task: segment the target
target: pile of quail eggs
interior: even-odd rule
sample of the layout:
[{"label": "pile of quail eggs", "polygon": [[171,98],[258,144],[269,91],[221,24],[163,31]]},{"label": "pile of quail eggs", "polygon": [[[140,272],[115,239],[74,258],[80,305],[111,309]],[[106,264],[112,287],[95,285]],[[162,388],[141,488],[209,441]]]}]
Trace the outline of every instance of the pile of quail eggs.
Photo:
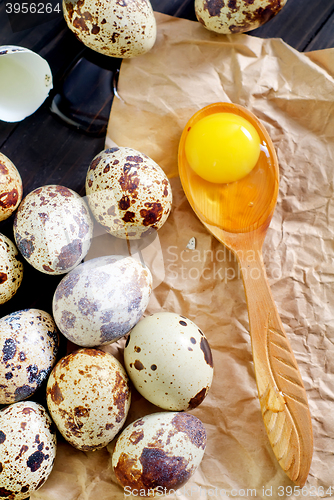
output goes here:
[{"label": "pile of quail eggs", "polygon": [[[97,224],[107,233],[126,240],[140,239],[161,228],[170,213],[172,201],[171,186],[164,172],[152,159],[134,149],[114,147],[101,152],[90,163],[86,179],[86,201],[68,187],[57,185],[41,186],[24,196],[19,172],[9,159],[0,153],[0,221],[13,216],[14,242],[0,234],[0,303],[5,303],[15,295],[22,281],[25,265],[31,266],[45,275],[63,275],[55,288],[52,305],[52,313],[32,308],[12,312],[0,319],[0,404],[4,406],[0,413],[0,495],[17,500],[26,498],[44,484],[51,472],[55,458],[57,432],[77,450],[92,451],[106,446],[115,439],[112,463],[115,476],[122,487],[141,490],[141,495],[151,496],[179,488],[189,479],[200,463],[206,446],[206,434],[203,422],[187,411],[197,407],[205,398],[211,385],[213,374],[212,354],[206,336],[191,320],[172,312],[159,312],[143,318],[152,290],[152,276],[150,270],[132,255],[105,255],[86,260],[93,236],[93,226]],[[156,411],[125,426],[134,390],[156,407]],[[125,339],[124,362],[100,348],[121,339]],[[71,353],[61,356],[59,348],[62,337],[69,344]],[[45,405],[31,401],[38,390],[46,394]]]}]

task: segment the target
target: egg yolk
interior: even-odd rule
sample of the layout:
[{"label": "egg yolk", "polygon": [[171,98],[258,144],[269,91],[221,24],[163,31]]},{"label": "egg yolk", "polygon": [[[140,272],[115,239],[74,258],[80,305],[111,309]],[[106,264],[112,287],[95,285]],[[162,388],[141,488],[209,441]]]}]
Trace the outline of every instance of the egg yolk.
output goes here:
[{"label": "egg yolk", "polygon": [[254,126],[244,118],[236,114],[227,112],[225,113],[215,113],[207,116],[198,121],[190,130],[185,141],[185,152],[187,160],[190,166],[201,178],[214,183],[228,183],[236,181],[247,175],[255,166],[259,158],[260,152],[260,138]]}]

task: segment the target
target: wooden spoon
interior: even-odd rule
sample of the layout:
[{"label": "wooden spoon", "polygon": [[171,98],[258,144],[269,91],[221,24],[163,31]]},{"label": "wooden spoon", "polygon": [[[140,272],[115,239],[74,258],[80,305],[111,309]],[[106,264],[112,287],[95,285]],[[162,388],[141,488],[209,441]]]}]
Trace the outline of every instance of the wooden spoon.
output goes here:
[{"label": "wooden spoon", "polygon": [[[178,161],[181,181],[184,191],[195,213],[212,234],[227,247],[235,253],[240,264],[247,301],[255,372],[259,398],[264,422],[271,445],[277,460],[290,479],[300,486],[305,484],[311,464],[313,448],[313,438],[311,420],[306,393],[294,355],[280,319],[268,284],[262,256],[263,242],[276,205],[279,182],[279,173],[277,157],[269,135],[258,119],[250,112],[241,106],[229,103],[214,103],[200,110],[191,118],[184,129],[180,140]],[[227,184],[217,184],[206,181],[198,176],[190,167],[185,156],[185,142],[190,129],[198,121],[210,114],[219,112],[231,112],[242,116],[255,126],[261,140],[261,151],[259,160],[253,170],[241,180]]]}]

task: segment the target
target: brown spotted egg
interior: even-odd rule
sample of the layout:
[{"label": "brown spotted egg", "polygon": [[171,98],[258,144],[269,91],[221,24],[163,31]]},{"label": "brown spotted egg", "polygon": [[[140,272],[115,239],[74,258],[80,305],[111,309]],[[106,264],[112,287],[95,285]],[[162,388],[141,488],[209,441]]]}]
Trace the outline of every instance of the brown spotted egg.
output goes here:
[{"label": "brown spotted egg", "polygon": [[63,13],[68,26],[75,34],[81,42],[93,50],[112,57],[129,58],[143,54],[152,48],[156,39],[156,23],[150,0],[119,0],[115,1],[85,0],[63,0]]},{"label": "brown spotted egg", "polygon": [[88,197],[88,203],[95,218],[108,232],[117,237],[131,239],[139,239],[161,228],[167,219],[171,210],[172,194],[170,183],[164,171],[151,159],[138,151],[125,147],[114,147],[103,151],[93,159],[89,167],[86,178],[86,193]]},{"label": "brown spotted egg", "polygon": [[16,209],[21,201],[23,192],[22,182],[20,174],[15,166],[4,154],[0,153],[0,221],[7,219]]},{"label": "brown spotted egg", "polygon": [[18,256],[18,250],[10,239],[4,235],[0,233],[0,304],[3,304],[9,300],[14,296],[21,284],[23,276],[23,265]]},{"label": "brown spotted egg", "polygon": [[134,492],[136,496],[159,496],[176,490],[183,486],[195,472],[203,457],[206,445],[206,433],[204,425],[196,416],[183,412],[160,412],[144,416],[125,428],[117,439],[112,458],[112,464],[117,480],[128,494]]},{"label": "brown spotted egg", "polygon": [[278,13],[283,7],[288,0],[229,0],[228,2],[223,0],[215,0],[211,1],[203,0],[195,0],[195,13],[198,21],[211,31],[224,34],[238,33],[247,32],[259,27],[268,21]]},{"label": "brown spotted egg", "polygon": [[52,418],[63,437],[74,447],[83,451],[94,451],[107,445],[116,435],[124,424],[129,410],[131,396],[127,374],[121,364],[112,354],[96,349],[81,349],[66,356],[59,361],[53,370],[48,380],[47,391],[47,403]]},{"label": "brown spotted egg", "polygon": [[55,363],[58,350],[58,331],[52,318],[47,312],[36,309],[27,309],[14,312],[0,319],[0,404],[6,404],[16,402],[28,398],[37,390],[48,376]]},{"label": "brown spotted egg", "polygon": [[10,500],[22,500],[27,498],[42,486],[48,478],[52,470],[56,454],[56,440],[55,427],[43,406],[31,401],[24,401],[10,405],[0,411],[0,497]]},{"label": "brown spotted egg", "polygon": [[127,372],[136,389],[146,399],[160,408],[177,411],[195,408],[204,400],[211,386],[213,375],[213,365],[211,349],[207,340],[202,331],[191,321],[183,316],[169,312],[161,312],[145,317],[133,328],[127,340],[124,352],[124,361]]},{"label": "brown spotted egg", "polygon": [[47,185],[36,189],[28,194],[21,203],[14,221],[14,235],[17,246],[24,258],[35,268],[43,273],[57,275],[67,273],[82,261],[90,247],[92,235],[92,223],[87,206],[82,198],[74,191],[66,187],[58,185]]},{"label": "brown spotted egg", "polygon": [[125,257],[119,255],[99,257],[82,263],[64,277],[57,286],[53,300],[53,315],[58,328],[67,339],[80,346],[91,347],[109,344],[117,340],[131,330],[139,320],[147,307],[152,289],[152,276],[149,270],[131,256]]}]

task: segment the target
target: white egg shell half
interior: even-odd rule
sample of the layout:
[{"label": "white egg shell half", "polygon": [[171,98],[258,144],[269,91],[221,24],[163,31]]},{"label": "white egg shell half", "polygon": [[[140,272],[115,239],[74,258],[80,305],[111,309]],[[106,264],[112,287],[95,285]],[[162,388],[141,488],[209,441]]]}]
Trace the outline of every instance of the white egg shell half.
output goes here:
[{"label": "white egg shell half", "polygon": [[53,86],[51,69],[47,61],[36,53],[26,48],[17,46],[0,46],[0,120],[8,122],[17,122],[22,120],[36,111],[44,102]]},{"label": "white egg shell half", "polygon": [[7,219],[16,209],[21,201],[23,192],[22,179],[17,169],[10,159],[5,156],[4,154],[0,153],[0,221]]},{"label": "white egg shell half", "polygon": [[19,257],[18,251],[13,242],[6,236],[0,233],[0,304],[3,304],[12,298],[16,293],[22,282],[23,274],[23,264]]},{"label": "white egg shell half", "polygon": [[31,401],[24,401],[10,405],[0,411],[0,489],[1,497],[10,500],[21,500],[28,497],[42,486],[48,478],[52,470],[56,454],[56,440],[55,427],[43,406]]},{"label": "white egg shell half", "polygon": [[86,178],[86,193],[88,197],[88,203],[95,218],[108,232],[117,237],[131,239],[139,239],[161,228],[166,221],[171,210],[172,202],[172,193],[170,184],[166,175],[159,165],[147,156],[133,149],[125,147],[114,147],[103,151],[94,158],[89,167]]},{"label": "white egg shell half", "polygon": [[196,417],[190,414],[182,412],[160,412],[144,416],[125,428],[117,439],[112,458],[112,465],[117,479],[129,494],[136,491],[139,496],[161,496],[171,490],[176,490],[185,484],[200,464],[203,457],[206,445],[206,432],[203,423]]},{"label": "white egg shell half", "polygon": [[6,404],[16,402],[27,398],[35,392],[47,378],[56,361],[59,341],[58,331],[51,315],[44,311],[37,309],[24,309],[0,318],[0,404]]},{"label": "white egg shell half", "polygon": [[203,0],[195,0],[195,11],[198,21],[211,31],[224,34],[239,33],[246,32],[255,29],[268,21],[278,13],[283,7],[288,0],[232,0],[228,1],[220,0],[209,1]]},{"label": "white egg shell half", "polygon": [[130,331],[140,319],[147,307],[152,289],[152,276],[149,270],[131,256],[125,257],[119,255],[98,257],[83,263],[64,277],[57,286],[53,300],[53,315],[56,323],[63,335],[77,345],[88,347],[100,346],[112,343]]},{"label": "white egg shell half", "polygon": [[199,405],[206,396],[212,383],[213,373],[212,353],[208,342],[202,331],[190,320],[177,314],[169,312],[161,312],[145,317],[133,328],[127,340],[124,352],[124,359],[126,370],[135,387],[143,397],[160,408],[179,411],[193,408]]},{"label": "white egg shell half", "polygon": [[106,0],[102,2],[97,0],[63,0],[63,13],[68,26],[75,34],[81,42],[93,50],[112,57],[129,58],[143,54],[151,49],[156,39],[156,23],[152,7],[149,0]]},{"label": "white egg shell half", "polygon": [[47,403],[52,418],[63,437],[74,447],[83,451],[93,451],[107,445],[116,435],[123,426],[129,410],[131,399],[128,377],[120,362],[111,354],[97,349],[81,349],[66,356],[59,361],[53,370],[48,380],[47,391]]},{"label": "white egg shell half", "polygon": [[87,205],[77,193],[67,187],[56,185],[47,185],[36,189],[29,193],[22,201],[16,214],[14,222],[14,235],[17,247],[25,259],[35,268],[43,273],[57,275],[66,273],[79,264],[88,252],[91,242],[93,226]]}]

